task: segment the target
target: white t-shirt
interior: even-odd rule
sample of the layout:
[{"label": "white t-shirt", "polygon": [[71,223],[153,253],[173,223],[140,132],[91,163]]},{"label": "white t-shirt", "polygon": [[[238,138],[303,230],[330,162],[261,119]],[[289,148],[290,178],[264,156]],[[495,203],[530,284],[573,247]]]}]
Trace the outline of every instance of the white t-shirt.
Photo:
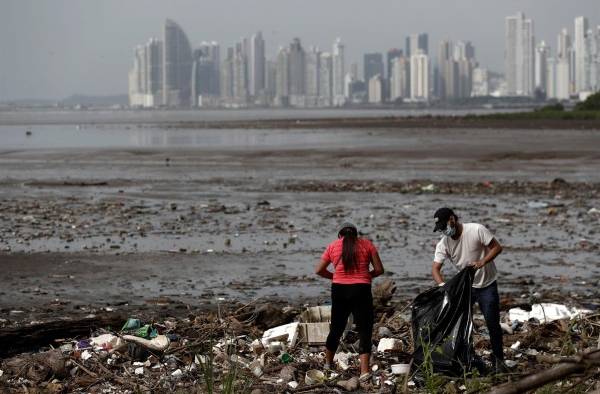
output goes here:
[{"label": "white t-shirt", "polygon": [[[436,246],[434,262],[442,264],[448,259],[460,270],[466,267],[473,262],[482,259],[488,250],[488,246],[494,237],[490,231],[485,226],[475,223],[462,223],[463,229],[459,238],[455,240],[447,236],[443,236]],[[493,260],[483,267],[477,270],[474,277],[473,287],[478,288],[483,288],[493,283],[497,278],[497,269]]]}]

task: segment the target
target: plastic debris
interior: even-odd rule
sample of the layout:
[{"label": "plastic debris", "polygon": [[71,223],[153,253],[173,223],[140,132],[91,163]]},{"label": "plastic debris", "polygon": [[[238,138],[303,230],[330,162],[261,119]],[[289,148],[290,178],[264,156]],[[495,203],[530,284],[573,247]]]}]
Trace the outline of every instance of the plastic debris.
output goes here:
[{"label": "plastic debris", "polygon": [[377,347],[377,351],[381,353],[388,351],[392,352],[397,351],[402,351],[403,349],[403,344],[401,340],[396,338],[381,338]]},{"label": "plastic debris", "polygon": [[520,308],[513,308],[509,310],[509,317],[510,321],[525,322],[533,318],[542,323],[548,322],[560,319],[571,319],[586,314],[591,313],[589,309],[571,308],[561,304],[547,303],[542,303],[540,304],[533,304],[531,311],[526,311]]}]

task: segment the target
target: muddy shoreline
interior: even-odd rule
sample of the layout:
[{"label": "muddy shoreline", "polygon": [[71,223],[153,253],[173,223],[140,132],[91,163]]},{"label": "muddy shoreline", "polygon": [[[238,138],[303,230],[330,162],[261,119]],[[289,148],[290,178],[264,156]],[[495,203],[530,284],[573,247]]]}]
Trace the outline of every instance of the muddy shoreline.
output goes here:
[{"label": "muddy shoreline", "polygon": [[[485,223],[506,248],[498,261],[500,290],[507,306],[532,299],[590,305],[599,298],[600,264],[598,257],[600,225],[600,135],[592,130],[577,130],[573,124],[566,130],[424,129],[328,130],[290,131],[296,144],[290,146],[281,130],[261,131],[251,147],[237,137],[195,147],[140,149],[132,146],[87,148],[3,149],[0,153],[0,313],[1,325],[111,310],[127,313],[179,314],[198,308],[213,308],[218,298],[232,303],[262,300],[298,305],[328,302],[330,285],[313,274],[314,265],[328,242],[334,239],[338,223],[350,217],[378,247],[388,274],[398,285],[396,302],[406,302],[433,284],[430,272],[432,255],[437,238],[431,231],[431,217],[436,208],[444,204],[456,208],[463,220]],[[35,131],[33,138],[57,131]],[[453,275],[452,267],[445,267],[445,275]],[[205,130],[189,131],[200,136]]]},{"label": "muddy shoreline", "polygon": [[443,129],[470,128],[507,129],[562,129],[569,128],[587,130],[600,130],[600,119],[520,119],[516,118],[510,119],[497,119],[474,116],[427,116],[387,117],[376,118],[372,117],[359,118],[297,119],[267,119],[248,121],[213,121],[199,122],[191,121],[187,122],[167,123],[162,126],[173,129],[183,128],[192,129],[337,129],[344,128],[349,129],[384,128],[393,129],[428,128]]}]

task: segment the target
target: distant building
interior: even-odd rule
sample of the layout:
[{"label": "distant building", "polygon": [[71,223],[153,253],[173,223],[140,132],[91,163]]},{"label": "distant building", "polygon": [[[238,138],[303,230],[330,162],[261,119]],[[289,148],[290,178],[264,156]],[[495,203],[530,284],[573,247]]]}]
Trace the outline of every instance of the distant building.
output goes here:
[{"label": "distant building", "polygon": [[230,47],[227,50],[226,56],[221,66],[220,75],[220,93],[223,103],[228,103],[233,101],[234,97],[234,87],[233,89],[234,81],[234,48]]},{"label": "distant building", "polygon": [[289,105],[289,97],[290,93],[289,84],[289,67],[290,59],[289,52],[288,48],[280,47],[277,57],[276,70],[276,94],[275,96],[276,104],[281,106],[285,106]]},{"label": "distant building", "polygon": [[162,70],[163,74],[163,105],[174,107],[185,106],[190,106],[192,102],[191,97],[192,57],[192,52],[190,44],[186,35],[182,28],[172,20],[167,19],[164,25],[163,34],[164,49]]},{"label": "distant building", "polygon": [[319,94],[318,105],[323,107],[327,107],[332,105],[333,91],[332,92],[333,80],[333,70],[332,57],[330,53],[326,52],[322,52],[320,55],[319,82]]},{"label": "distant building", "polygon": [[471,96],[475,97],[484,96],[490,96],[490,90],[488,72],[487,68],[478,68],[473,69],[472,90]]},{"label": "distant building", "polygon": [[454,58],[453,42],[446,40],[440,41],[438,52],[438,97],[443,100],[456,98],[458,94],[459,73],[458,69],[458,65]]},{"label": "distant building", "polygon": [[333,94],[333,106],[341,106],[345,104],[347,98],[344,94],[345,63],[344,54],[344,46],[339,37],[334,41],[332,53],[333,80],[332,84]]},{"label": "distant building", "polygon": [[394,48],[393,49],[389,49],[386,54],[387,79],[391,79],[392,78],[393,68],[393,64],[394,59],[401,57],[405,54],[404,53],[402,49],[398,49]]},{"label": "distant building", "polygon": [[390,100],[393,101],[410,97],[409,89],[410,81],[410,68],[409,59],[403,56],[393,58],[391,69],[392,68],[390,80]]},{"label": "distant building", "polygon": [[251,37],[250,41],[249,68],[249,92],[250,96],[255,97],[259,96],[265,89],[265,77],[266,73],[265,68],[266,63],[265,52],[265,42],[260,31]]},{"label": "distant building", "polygon": [[427,33],[421,33],[419,34],[412,34],[406,37],[405,48],[405,53],[408,58],[414,54],[417,54],[420,49],[424,54],[429,55],[429,42]]},{"label": "distant building", "polygon": [[513,16],[506,17],[505,34],[505,67],[507,87],[507,94],[514,96],[532,96],[534,91],[534,25],[532,19],[526,19],[523,13],[520,12]]},{"label": "distant building", "polygon": [[162,102],[163,76],[162,70],[163,43],[157,39],[151,38],[146,45],[136,47],[134,54],[134,64],[129,73],[129,102],[130,106],[149,107],[161,106]]},{"label": "distant building", "polygon": [[384,76],[384,68],[383,57],[381,53],[368,53],[364,55],[363,71],[364,73],[364,81],[369,81],[373,76],[377,75]]},{"label": "distant building", "polygon": [[410,85],[411,95],[411,99],[414,101],[429,101],[429,58],[423,51],[419,51],[418,53],[411,55],[410,59],[411,81]]},{"label": "distant building", "polygon": [[192,98],[194,101],[194,105],[214,105],[218,103],[217,99],[220,95],[220,78],[219,74],[220,64],[220,48],[217,42],[203,42],[198,49],[195,50],[193,55],[192,78]]},{"label": "distant building", "polygon": [[582,16],[575,18],[574,29],[574,40],[575,62],[575,86],[576,92],[580,92],[589,90],[589,58],[587,42],[588,24],[588,19]]},{"label": "distant building", "polygon": [[548,65],[548,60],[550,53],[550,47],[547,46],[544,41],[541,41],[539,45],[536,47],[535,58],[535,88],[536,90],[545,94],[547,93],[547,83],[548,79],[547,75]]},{"label": "distant building", "polygon": [[305,66],[306,74],[305,78],[306,88],[305,92],[307,99],[307,106],[318,106],[320,69],[320,51],[315,47],[310,47],[305,56]]},{"label": "distant building", "polygon": [[368,102],[372,104],[377,104],[383,102],[383,79],[381,74],[377,74],[369,79],[368,86]]}]

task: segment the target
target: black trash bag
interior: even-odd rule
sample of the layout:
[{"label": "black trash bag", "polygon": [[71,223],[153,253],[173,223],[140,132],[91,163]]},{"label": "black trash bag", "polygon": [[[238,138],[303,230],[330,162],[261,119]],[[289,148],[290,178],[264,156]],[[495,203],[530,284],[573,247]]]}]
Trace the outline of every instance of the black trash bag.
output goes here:
[{"label": "black trash bag", "polygon": [[460,376],[471,369],[474,355],[472,343],[473,324],[472,319],[472,285],[475,269],[470,266],[462,270],[442,286],[432,288],[418,295],[412,303],[412,322],[414,346],[413,363],[419,367],[425,360],[430,354],[433,372],[454,376]]}]

